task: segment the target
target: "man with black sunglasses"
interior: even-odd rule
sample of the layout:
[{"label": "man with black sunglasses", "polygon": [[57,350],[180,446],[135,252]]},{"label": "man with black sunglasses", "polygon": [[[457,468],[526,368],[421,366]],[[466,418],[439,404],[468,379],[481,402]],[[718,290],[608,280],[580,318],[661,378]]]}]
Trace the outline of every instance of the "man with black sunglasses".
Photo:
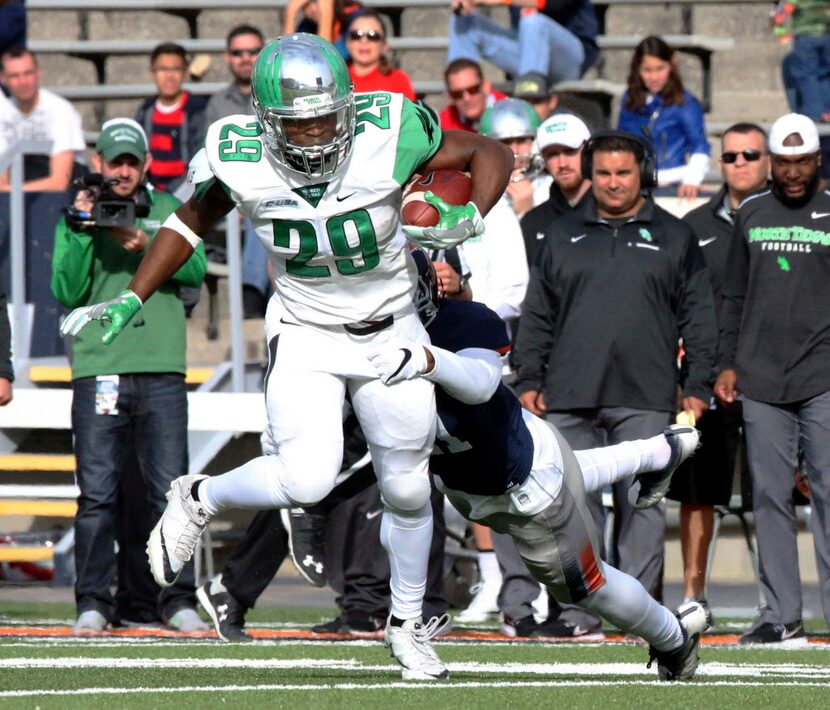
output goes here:
[{"label": "man with black sunglasses", "polygon": [[251,102],[251,76],[254,63],[264,43],[263,33],[257,28],[246,23],[232,28],[227,36],[224,59],[233,79],[231,83],[211,96],[206,109],[206,124],[209,125],[218,120],[234,114],[250,114],[253,109]]},{"label": "man with black sunglasses", "polygon": [[801,114],[786,114],[772,125],[769,140],[772,174],[772,187],[745,200],[739,209],[723,292],[720,343],[721,371],[714,390],[721,402],[732,403],[741,395],[753,494],[753,508],[758,546],[760,583],[765,601],[754,624],[740,641],[746,644],[780,643],[804,637],[795,509],[792,497],[794,474],[798,468],[800,445],[811,493],[811,519],[824,617],[830,623],[830,369],[830,287],[830,194],[819,174],[821,155],[817,129],[812,120]]},{"label": "man with black sunglasses", "polygon": [[485,78],[479,63],[470,59],[462,58],[450,62],[445,70],[444,76],[447,92],[450,102],[439,114],[439,124],[442,130],[462,130],[477,132],[480,120],[485,110],[501,100],[507,98],[505,94],[493,88],[491,82]]},{"label": "man with black sunglasses", "polygon": [[[738,402],[727,405],[716,405],[707,410],[696,425],[703,433],[701,448],[694,460],[683,465],[675,474],[667,497],[680,503],[681,546],[684,569],[684,601],[695,600],[706,606],[705,576],[708,553],[713,533],[714,505],[729,505],[736,458],[741,441],[741,406]],[[719,192],[707,202],[685,215],[684,220],[691,226],[706,261],[715,302],[716,314],[720,309],[722,288],[726,275],[728,255],[734,232],[735,214],[741,202],[749,195],[766,188],[769,172],[769,158],[766,147],[766,133],[760,126],[750,123],[738,123],[727,128],[721,139],[721,167],[724,183]]]}]

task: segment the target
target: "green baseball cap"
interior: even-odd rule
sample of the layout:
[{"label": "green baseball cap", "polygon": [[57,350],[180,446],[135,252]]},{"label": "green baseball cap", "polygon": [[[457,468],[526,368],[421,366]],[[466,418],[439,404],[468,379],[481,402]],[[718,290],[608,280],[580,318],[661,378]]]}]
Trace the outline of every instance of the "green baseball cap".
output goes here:
[{"label": "green baseball cap", "polygon": [[110,161],[123,154],[130,154],[143,162],[148,151],[146,134],[140,124],[130,118],[115,118],[103,123],[96,147],[96,151],[102,154],[105,160]]}]

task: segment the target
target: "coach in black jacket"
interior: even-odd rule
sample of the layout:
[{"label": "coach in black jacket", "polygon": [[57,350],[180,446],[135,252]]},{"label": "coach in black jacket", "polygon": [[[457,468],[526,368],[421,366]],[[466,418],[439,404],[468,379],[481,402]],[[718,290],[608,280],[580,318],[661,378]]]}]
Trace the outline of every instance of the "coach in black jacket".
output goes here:
[{"label": "coach in black jacket", "polygon": [[[717,327],[710,284],[702,253],[689,227],[641,195],[641,171],[649,163],[643,143],[634,136],[614,134],[594,138],[589,144],[593,199],[583,211],[562,217],[549,226],[532,273],[523,311],[518,341],[520,365],[515,386],[524,406],[535,413],[547,416],[576,448],[585,448],[653,435],[669,423],[677,407],[678,370],[676,363],[679,337],[683,338],[690,371],[683,391],[683,408],[701,416],[708,406],[716,355]],[[662,506],[636,512],[627,501],[627,486],[617,484],[614,490],[615,520],[615,549],[609,551],[619,568],[638,578],[653,595],[660,599],[665,518]],[[601,520],[600,501],[595,497],[597,520]]]}]

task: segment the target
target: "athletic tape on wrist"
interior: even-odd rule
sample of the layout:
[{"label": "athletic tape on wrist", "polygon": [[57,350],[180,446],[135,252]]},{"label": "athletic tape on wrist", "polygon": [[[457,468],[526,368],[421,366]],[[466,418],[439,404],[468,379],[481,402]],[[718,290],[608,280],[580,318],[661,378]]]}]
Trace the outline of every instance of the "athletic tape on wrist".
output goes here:
[{"label": "athletic tape on wrist", "polygon": [[168,228],[180,234],[194,249],[202,242],[202,238],[198,235],[181,220],[175,213],[170,214],[161,227]]}]

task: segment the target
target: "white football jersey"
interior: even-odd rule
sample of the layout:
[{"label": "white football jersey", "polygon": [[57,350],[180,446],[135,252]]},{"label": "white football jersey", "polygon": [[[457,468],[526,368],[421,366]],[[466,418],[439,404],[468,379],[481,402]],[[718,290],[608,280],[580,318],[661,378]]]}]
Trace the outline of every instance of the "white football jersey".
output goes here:
[{"label": "white football jersey", "polygon": [[191,161],[191,178],[199,195],[215,180],[221,183],[244,216],[249,217],[271,260],[276,283],[275,295],[289,314],[300,322],[333,325],[386,317],[410,306],[416,278],[414,266],[406,254],[406,239],[400,227],[401,187],[409,181],[416,168],[433,156],[441,144],[441,132],[430,112],[398,94],[381,92],[356,95],[356,133],[350,156],[331,177],[309,179],[278,164],[263,141],[256,116],[232,115],[213,123],[208,130],[204,149]]}]

